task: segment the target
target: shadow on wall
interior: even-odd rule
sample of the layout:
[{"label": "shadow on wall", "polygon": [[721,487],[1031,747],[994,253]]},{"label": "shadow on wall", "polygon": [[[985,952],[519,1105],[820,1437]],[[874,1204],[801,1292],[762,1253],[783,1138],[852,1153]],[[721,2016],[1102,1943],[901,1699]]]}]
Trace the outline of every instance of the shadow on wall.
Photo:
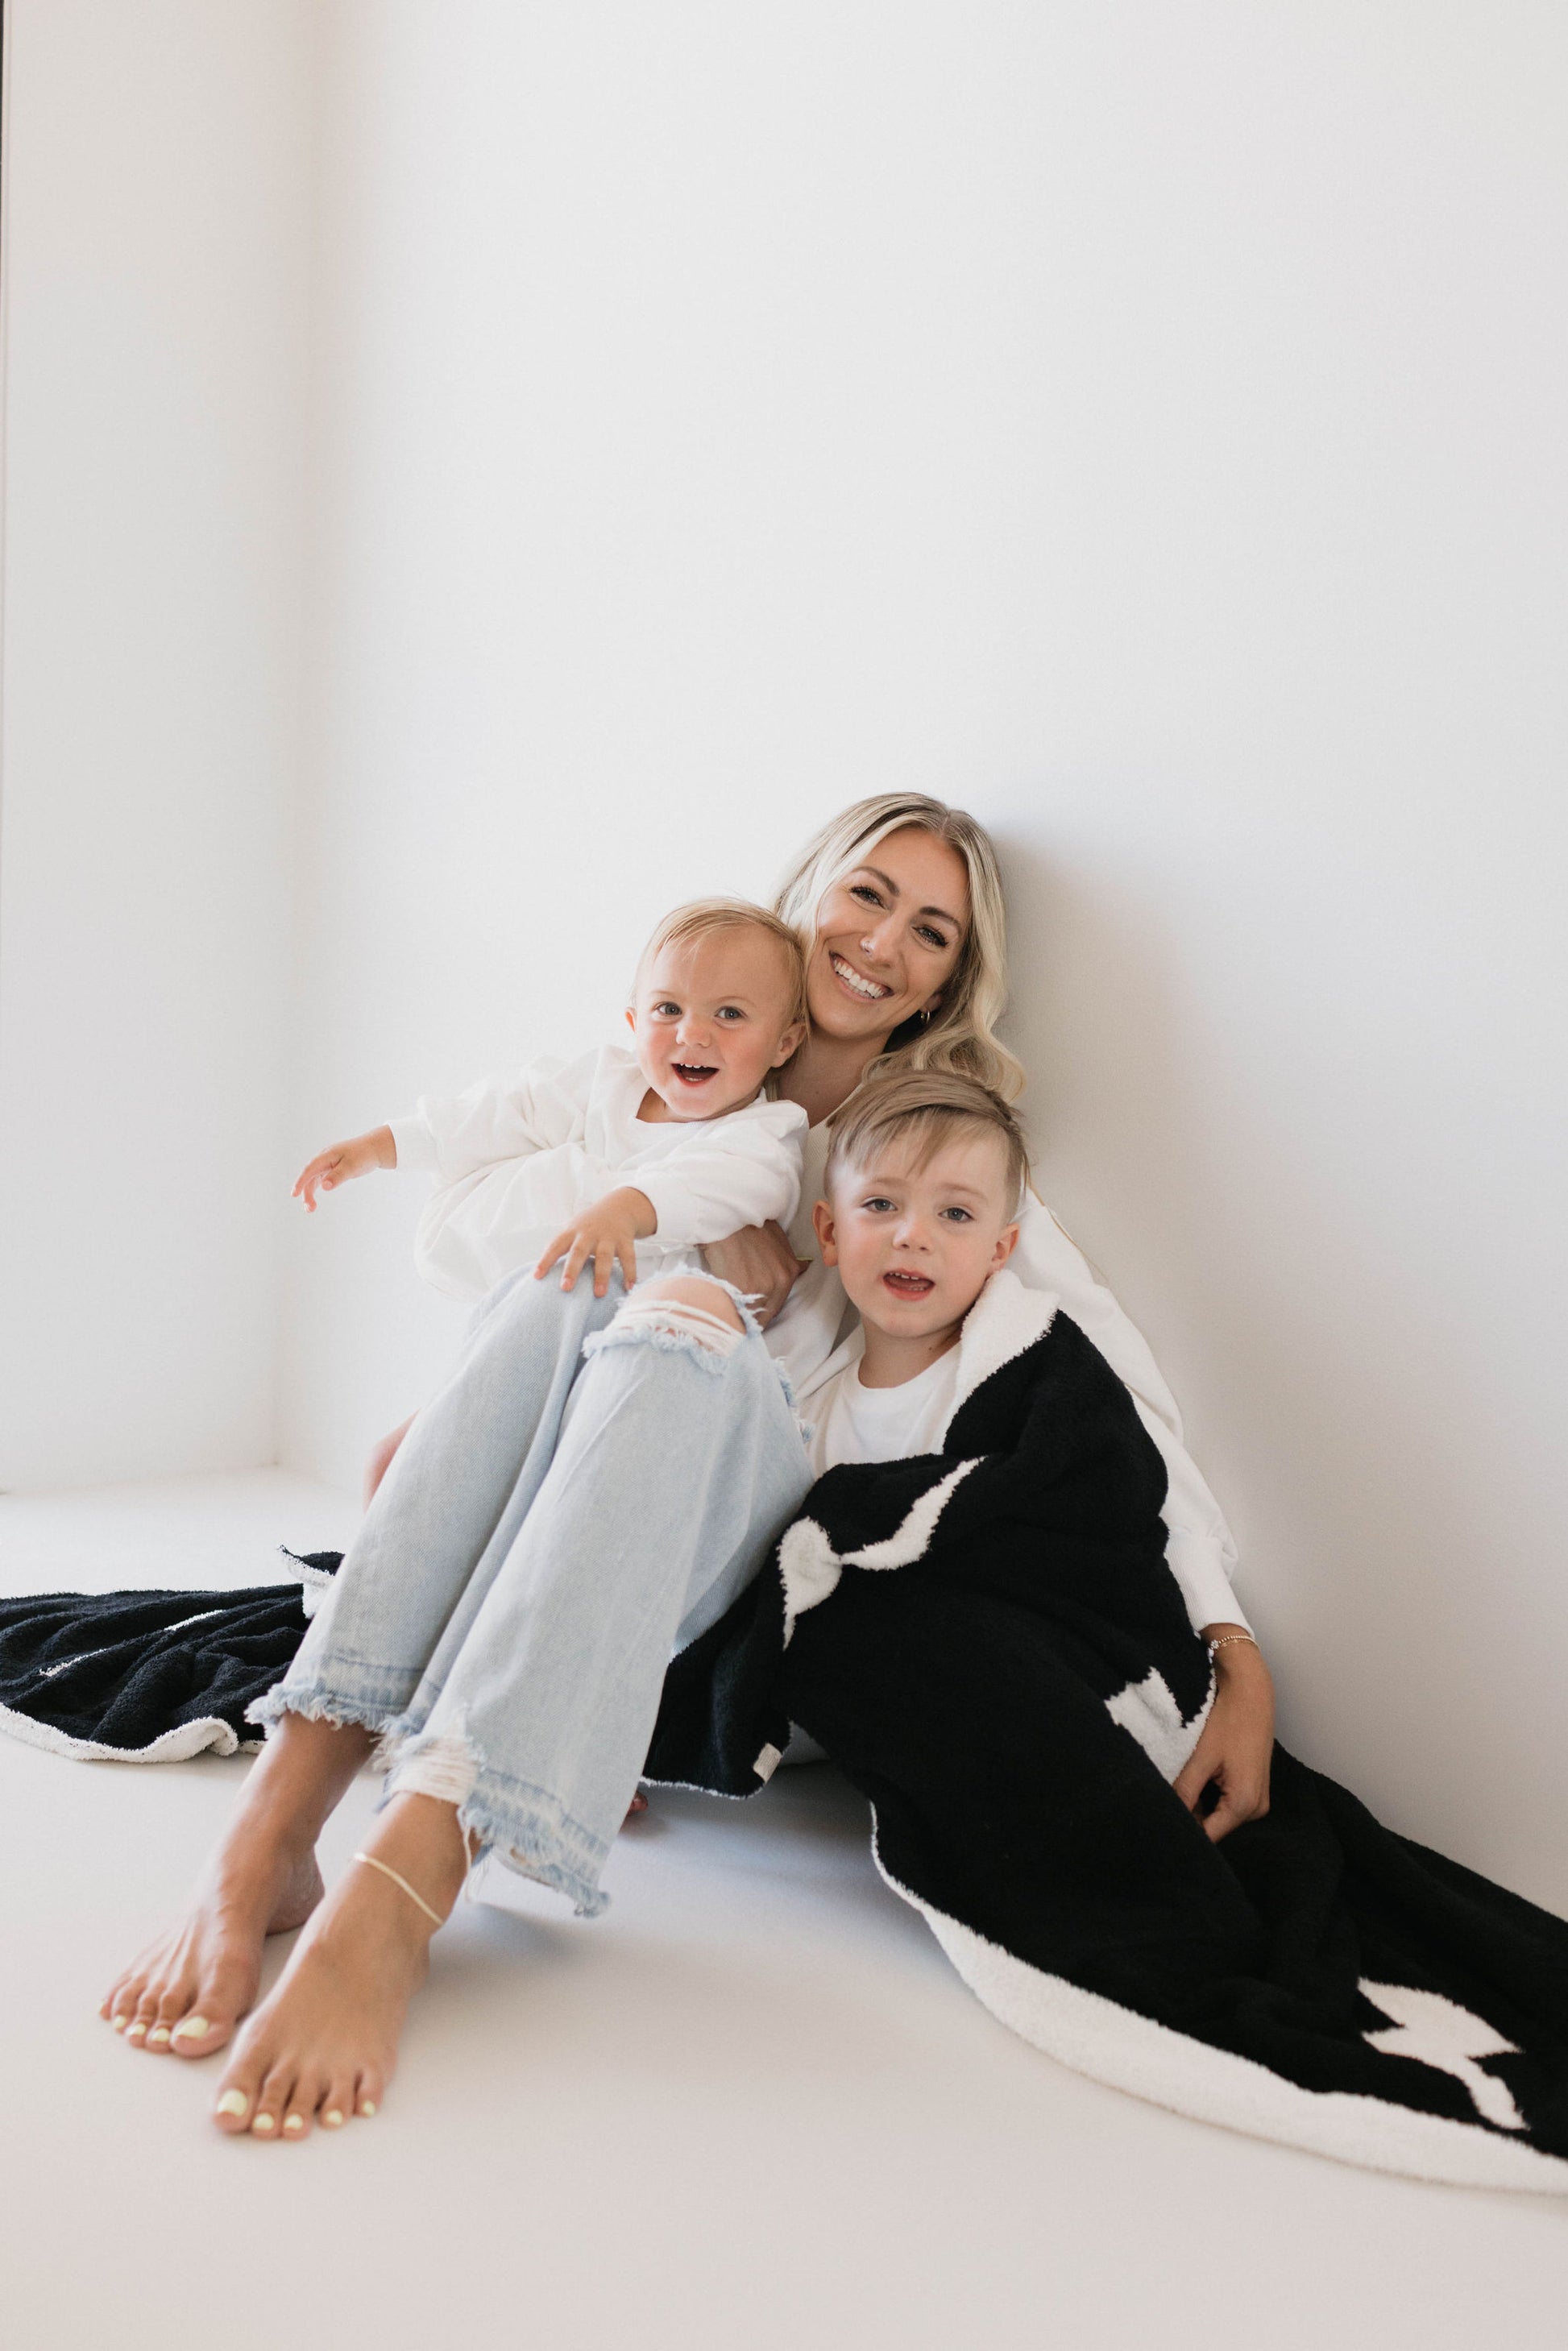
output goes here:
[{"label": "shadow on wall", "polygon": [[[1139,885],[1042,852],[1026,838],[997,826],[1009,902],[1013,1001],[1006,1032],[1030,1073],[1025,1110],[1041,1190],[1146,1335],[1184,1409],[1188,1443],[1224,1506],[1242,1553],[1237,1589],[1268,1647],[1280,1687],[1281,1736],[1305,1758],[1349,1782],[1391,1823],[1549,1902],[1568,1896],[1554,1844],[1523,1817],[1499,1824],[1499,1787],[1541,1788],[1540,1727],[1552,1719],[1551,1667],[1530,1602],[1529,1529],[1490,1505],[1484,1464],[1497,1384],[1439,1264],[1387,1229],[1387,1178],[1358,1189],[1354,1149],[1312,1129],[1334,1061],[1357,1042],[1322,1006],[1310,1079],[1298,1099],[1288,1021],[1273,1050],[1246,991],[1243,925],[1207,964],[1171,920],[1157,875]],[[1543,1686],[1535,1703],[1525,1687],[1533,1654]],[[1496,1645],[1512,1641],[1523,1654],[1504,1667]],[[1419,1176],[1420,1137],[1408,1137],[1412,1181]]]}]

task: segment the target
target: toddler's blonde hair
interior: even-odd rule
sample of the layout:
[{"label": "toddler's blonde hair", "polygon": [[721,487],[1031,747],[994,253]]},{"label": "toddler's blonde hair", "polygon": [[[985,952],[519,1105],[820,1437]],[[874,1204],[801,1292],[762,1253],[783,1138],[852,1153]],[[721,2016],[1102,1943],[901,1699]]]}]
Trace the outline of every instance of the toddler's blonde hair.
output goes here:
[{"label": "toddler's blonde hair", "polygon": [[913,1168],[921,1172],[946,1144],[977,1131],[996,1134],[1004,1147],[1009,1217],[1020,1206],[1029,1174],[1028,1148],[1020,1122],[1009,1102],[993,1089],[955,1071],[903,1071],[864,1082],[829,1120],[830,1142],[822,1185],[829,1191],[841,1170],[863,1168],[879,1146],[905,1135],[916,1140]]},{"label": "toddler's blonde hair", "polygon": [[809,1023],[806,986],[806,958],[798,932],[768,908],[736,898],[713,897],[690,902],[674,909],[660,921],[640,956],[634,978],[634,991],[648,966],[666,946],[678,946],[719,934],[750,928],[761,931],[779,946],[789,992],[789,1008],[782,1026]]}]

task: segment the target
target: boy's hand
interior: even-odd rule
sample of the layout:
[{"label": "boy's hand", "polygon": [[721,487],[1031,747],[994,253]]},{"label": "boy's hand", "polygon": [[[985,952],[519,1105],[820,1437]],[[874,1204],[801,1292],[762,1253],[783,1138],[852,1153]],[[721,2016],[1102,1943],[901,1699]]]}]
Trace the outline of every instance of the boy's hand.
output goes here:
[{"label": "boy's hand", "polygon": [[363,1135],[329,1147],[310,1161],[296,1181],[291,1196],[301,1198],[308,1212],[315,1212],[318,1192],[334,1189],[346,1181],[379,1169],[392,1169],[397,1165],[395,1142],[390,1127],[382,1126]]},{"label": "boy's hand", "polygon": [[628,1290],[636,1283],[635,1241],[652,1237],[658,1226],[655,1212],[646,1195],[633,1187],[622,1187],[605,1196],[554,1238],[535,1267],[535,1279],[541,1279],[564,1255],[566,1261],[560,1287],[570,1291],[590,1257],[594,1262],[594,1296],[606,1296],[612,1267],[619,1263]]}]

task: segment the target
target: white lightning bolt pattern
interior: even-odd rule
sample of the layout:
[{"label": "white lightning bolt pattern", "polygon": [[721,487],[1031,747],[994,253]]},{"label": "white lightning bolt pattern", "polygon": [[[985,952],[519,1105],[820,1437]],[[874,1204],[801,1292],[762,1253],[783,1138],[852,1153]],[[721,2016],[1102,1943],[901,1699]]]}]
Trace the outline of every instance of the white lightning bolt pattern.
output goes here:
[{"label": "white lightning bolt pattern", "polygon": [[888,1538],[841,1556],[836,1553],[824,1529],[813,1519],[798,1520],[788,1529],[780,1543],[779,1555],[785,1598],[784,1646],[789,1645],[797,1617],[827,1599],[837,1587],[844,1563],[876,1570],[896,1569],[912,1563],[924,1555],[947,1498],[985,1457],[977,1457],[964,1462],[915,1501],[897,1531]]},{"label": "white lightning bolt pattern", "polygon": [[1518,2053],[1517,2048],[1483,2020],[1442,1995],[1427,1991],[1361,1980],[1359,1990],[1377,2007],[1396,2021],[1394,2027],[1364,2033],[1366,2042],[1381,2053],[1410,2058],[1447,2073],[1463,2084],[1481,2116],[1502,2129],[1521,2130],[1527,2127],[1505,2084],[1484,2072],[1476,2060],[1502,2053]]}]

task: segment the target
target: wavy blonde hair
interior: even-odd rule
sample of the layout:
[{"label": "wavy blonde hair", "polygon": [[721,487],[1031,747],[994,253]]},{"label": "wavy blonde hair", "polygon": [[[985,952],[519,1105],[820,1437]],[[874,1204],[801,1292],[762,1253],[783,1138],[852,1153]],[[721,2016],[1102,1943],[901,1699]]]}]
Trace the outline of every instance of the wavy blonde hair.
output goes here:
[{"label": "wavy blonde hair", "polygon": [[920,793],[884,793],[858,801],[838,814],[813,837],[781,883],[774,902],[776,913],[800,934],[809,956],[814,943],[818,908],[828,891],[891,833],[910,826],[919,826],[958,854],[967,868],[970,909],[956,964],[943,989],[941,1003],[927,1023],[907,1022],[890,1038],[887,1050],[869,1065],[862,1081],[909,1071],[949,1072],[977,1080],[1010,1102],[1026,1082],[1021,1066],[994,1033],[1006,1002],[1006,926],[1002,889],[995,852],[985,830],[968,814]]}]

